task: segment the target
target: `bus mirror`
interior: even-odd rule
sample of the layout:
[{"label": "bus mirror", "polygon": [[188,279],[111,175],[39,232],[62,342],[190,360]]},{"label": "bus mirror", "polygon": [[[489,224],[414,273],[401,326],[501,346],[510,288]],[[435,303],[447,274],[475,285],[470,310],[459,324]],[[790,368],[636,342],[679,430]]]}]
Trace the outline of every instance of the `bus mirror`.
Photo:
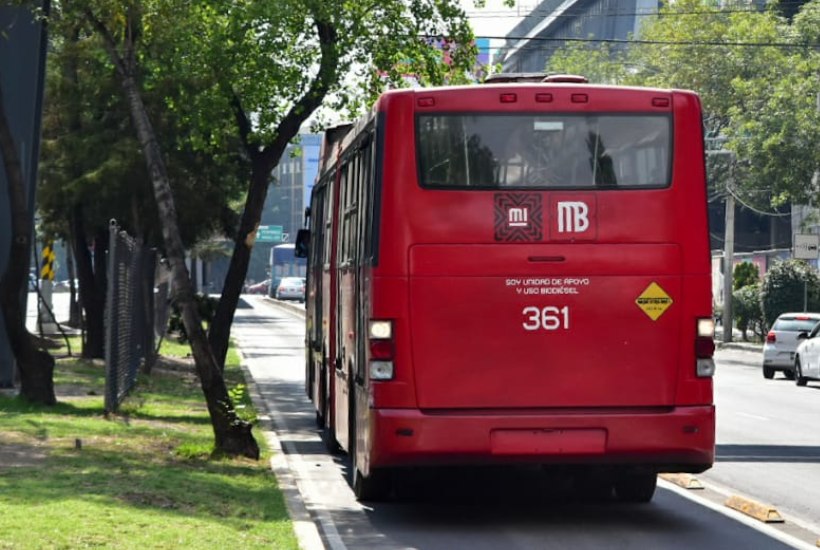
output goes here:
[{"label": "bus mirror", "polygon": [[294,255],[299,258],[306,258],[308,254],[310,235],[310,231],[307,229],[299,229],[297,233],[294,251]]}]

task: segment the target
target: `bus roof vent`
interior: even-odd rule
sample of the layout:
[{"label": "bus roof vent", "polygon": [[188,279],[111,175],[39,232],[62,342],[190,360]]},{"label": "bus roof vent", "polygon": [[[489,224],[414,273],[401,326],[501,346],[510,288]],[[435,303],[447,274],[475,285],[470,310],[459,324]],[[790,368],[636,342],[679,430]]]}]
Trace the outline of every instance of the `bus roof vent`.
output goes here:
[{"label": "bus roof vent", "polygon": [[548,73],[500,73],[487,76],[484,82],[486,84],[510,83],[521,82],[532,82],[536,83],[541,82],[548,76]]},{"label": "bus roof vent", "polygon": [[543,78],[542,82],[549,83],[588,83],[589,81],[586,77],[578,75],[564,74],[548,74]]},{"label": "bus roof vent", "polygon": [[588,83],[588,78],[578,75],[564,74],[558,73],[500,73],[487,76],[484,82],[486,84],[513,83]]}]

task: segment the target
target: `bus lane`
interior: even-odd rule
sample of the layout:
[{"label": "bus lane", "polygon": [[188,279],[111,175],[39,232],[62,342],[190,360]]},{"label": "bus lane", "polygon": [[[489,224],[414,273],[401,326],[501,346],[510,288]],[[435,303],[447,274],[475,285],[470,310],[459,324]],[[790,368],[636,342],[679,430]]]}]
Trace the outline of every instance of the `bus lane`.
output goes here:
[{"label": "bus lane", "polygon": [[253,378],[256,397],[269,412],[268,428],[273,448],[282,450],[274,460],[274,469],[287,496],[291,513],[305,549],[442,549],[657,548],[661,549],[726,548],[774,549],[796,547],[811,547],[809,538],[800,539],[724,508],[717,499],[702,496],[715,491],[691,491],[661,480],[653,502],[645,505],[589,502],[576,498],[563,480],[532,467],[441,470],[434,475],[422,475],[398,487],[403,499],[381,503],[358,503],[349,487],[347,456],[327,454],[315,423],[314,411],[304,392],[304,320],[296,308],[285,309],[261,297],[246,297],[249,306],[238,310],[233,332],[243,351],[246,367]]}]

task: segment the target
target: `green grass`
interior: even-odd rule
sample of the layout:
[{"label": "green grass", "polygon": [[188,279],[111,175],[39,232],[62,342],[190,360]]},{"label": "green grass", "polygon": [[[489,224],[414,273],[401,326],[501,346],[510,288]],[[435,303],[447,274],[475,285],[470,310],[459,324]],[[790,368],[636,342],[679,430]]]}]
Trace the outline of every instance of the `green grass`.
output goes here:
[{"label": "green grass", "polygon": [[[26,549],[121,548],[261,548],[294,549],[299,548],[281,493],[269,468],[269,451],[258,427],[254,432],[263,454],[260,460],[212,458],[213,434],[203,397],[193,367],[155,368],[151,376],[139,375],[137,385],[115,416],[104,416],[104,371],[101,363],[71,358],[59,359],[54,373],[59,404],[52,407],[32,406],[15,397],[0,397],[0,548]],[[236,351],[230,352],[225,375],[228,388],[241,396],[247,410],[250,406]],[[175,353],[184,358],[189,348],[163,346],[163,356]],[[13,463],[3,451],[18,451]]]}]

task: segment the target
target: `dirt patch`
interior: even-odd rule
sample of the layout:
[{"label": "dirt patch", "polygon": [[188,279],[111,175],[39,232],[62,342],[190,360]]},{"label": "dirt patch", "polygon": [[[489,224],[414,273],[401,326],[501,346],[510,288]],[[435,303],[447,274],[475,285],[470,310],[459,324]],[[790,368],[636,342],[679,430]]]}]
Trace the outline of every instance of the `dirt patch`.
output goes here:
[{"label": "dirt patch", "polygon": [[183,372],[190,373],[195,372],[196,367],[192,356],[185,357],[163,356],[159,356],[154,366],[154,370],[161,370],[175,372]]},{"label": "dirt patch", "polygon": [[42,465],[46,458],[46,448],[33,445],[0,443],[0,473],[7,469],[25,467],[34,467]]}]

